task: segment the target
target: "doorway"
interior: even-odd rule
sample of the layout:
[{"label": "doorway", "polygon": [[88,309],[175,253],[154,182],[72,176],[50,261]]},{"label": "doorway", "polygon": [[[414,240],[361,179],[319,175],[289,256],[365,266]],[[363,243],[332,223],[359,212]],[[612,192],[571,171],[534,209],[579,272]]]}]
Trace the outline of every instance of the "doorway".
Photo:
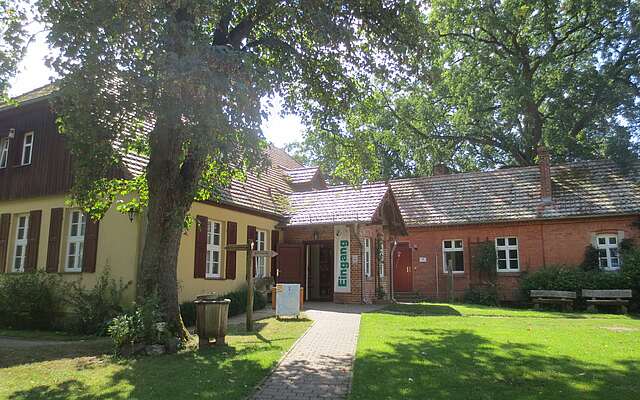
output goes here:
[{"label": "doorway", "polygon": [[399,292],[409,292],[413,291],[412,278],[412,273],[413,269],[412,264],[412,251],[410,245],[407,243],[399,243],[395,250],[394,257],[395,257],[393,265],[393,283],[394,291]]},{"label": "doorway", "polygon": [[310,242],[305,245],[306,251],[306,299],[312,301],[333,301],[333,283],[334,267],[333,262],[334,250],[332,241],[318,241],[316,242]]}]

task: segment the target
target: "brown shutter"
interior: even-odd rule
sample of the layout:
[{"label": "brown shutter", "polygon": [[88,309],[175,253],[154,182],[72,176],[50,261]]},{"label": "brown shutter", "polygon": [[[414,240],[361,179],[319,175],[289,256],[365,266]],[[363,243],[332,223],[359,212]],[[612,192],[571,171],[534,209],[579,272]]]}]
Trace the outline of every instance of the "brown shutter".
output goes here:
[{"label": "brown shutter", "polygon": [[[254,251],[255,249],[255,244],[257,235],[256,228],[255,226],[248,225],[247,228],[247,243],[250,247],[251,243],[254,243]],[[255,276],[256,272],[256,267],[252,256],[253,276]]]},{"label": "brown shutter", "polygon": [[50,273],[54,273],[58,272],[59,266],[59,259],[61,242],[62,232],[63,212],[63,208],[52,208],[51,211],[48,244],[46,267],[46,272]]},{"label": "brown shutter", "polygon": [[5,272],[6,265],[8,252],[8,242],[10,231],[11,218],[11,214],[5,213],[0,215],[0,273]]},{"label": "brown shutter", "polygon": [[95,221],[87,216],[86,221],[83,255],[83,265],[82,270],[83,272],[94,273],[96,270],[97,253],[99,226],[99,221]]},{"label": "brown shutter", "polygon": [[[226,268],[225,279],[236,279],[236,251],[226,251]],[[237,222],[227,221],[227,240],[226,242],[228,245],[237,244]]]},{"label": "brown shutter", "polygon": [[195,253],[194,258],[194,278],[205,278],[206,270],[207,235],[208,233],[208,217],[198,215],[196,219]]},{"label": "brown shutter", "polygon": [[[279,239],[279,231],[275,230],[271,230],[271,250],[276,251],[277,251],[278,247]],[[275,278],[277,273],[277,258],[272,256],[271,261],[271,277]]]},{"label": "brown shutter", "polygon": [[35,272],[37,268],[38,256],[38,252],[40,232],[42,211],[40,210],[34,210],[30,212],[29,219],[29,223],[27,237],[27,243],[25,264],[24,268],[25,272]]},{"label": "brown shutter", "polygon": [[9,157],[10,157],[8,161],[14,163],[11,165],[17,166],[21,165],[22,159],[22,154],[24,142],[24,136],[25,132],[17,132],[13,140],[11,140],[9,147]]}]

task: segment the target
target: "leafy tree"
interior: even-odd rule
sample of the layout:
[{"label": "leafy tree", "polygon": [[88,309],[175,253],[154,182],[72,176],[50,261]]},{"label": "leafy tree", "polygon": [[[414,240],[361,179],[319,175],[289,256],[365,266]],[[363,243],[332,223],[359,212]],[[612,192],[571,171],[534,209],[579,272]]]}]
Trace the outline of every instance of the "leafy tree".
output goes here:
[{"label": "leafy tree", "polygon": [[12,0],[0,0],[0,102],[8,100],[7,95],[7,91],[9,84],[9,80],[15,75],[18,64],[24,54],[26,34],[24,29],[24,25],[26,21],[25,9],[24,5]]},{"label": "leafy tree", "polygon": [[[344,126],[327,136],[321,127],[315,127],[302,145],[302,151],[312,158],[327,158],[335,164],[338,176],[345,177],[359,169],[367,179],[429,172],[434,164],[445,162],[455,169],[464,170],[510,165],[530,165],[536,162],[536,148],[541,143],[546,143],[555,162],[619,155],[618,148],[623,150],[623,159],[638,158],[637,144],[640,128],[640,2],[624,0],[516,0],[499,2],[483,0],[433,0],[431,4],[423,38],[431,45],[415,56],[404,74],[389,77],[379,76],[378,88],[352,108]],[[354,149],[358,151],[358,156],[346,157]]]},{"label": "leafy tree", "polygon": [[[61,54],[50,62],[60,76],[59,122],[62,133],[68,138],[74,160],[73,199],[98,218],[117,200],[120,211],[146,208],[148,224],[141,265],[139,294],[146,298],[158,293],[164,318],[178,335],[185,335],[178,308],[176,267],[179,244],[186,217],[194,199],[206,199],[231,180],[264,165],[263,149],[267,146],[260,129],[262,115],[261,100],[279,92],[292,110],[318,125],[330,125],[366,87],[372,66],[394,65],[408,53],[405,44],[422,18],[416,2],[398,0],[386,2],[258,0],[245,2],[200,0],[121,0],[70,2],[62,0],[39,0],[39,7],[50,32],[48,40]],[[134,179],[116,179],[113,174],[128,152],[142,153],[150,158],[144,174]]]}]

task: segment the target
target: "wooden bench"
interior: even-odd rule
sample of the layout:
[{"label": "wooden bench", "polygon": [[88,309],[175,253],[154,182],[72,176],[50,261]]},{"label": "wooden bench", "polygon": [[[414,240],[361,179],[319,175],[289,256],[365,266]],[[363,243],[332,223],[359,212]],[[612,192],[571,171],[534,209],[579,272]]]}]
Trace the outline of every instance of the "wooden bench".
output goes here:
[{"label": "wooden bench", "polygon": [[564,311],[571,311],[577,296],[577,292],[565,291],[541,290],[530,290],[530,296],[534,305],[535,309],[540,309],[542,304],[561,304]]},{"label": "wooden bench", "polygon": [[588,305],[588,311],[595,312],[598,305],[610,305],[619,307],[620,312],[626,314],[629,301],[632,297],[632,290],[598,290],[582,289],[582,297],[586,298],[586,301]]}]

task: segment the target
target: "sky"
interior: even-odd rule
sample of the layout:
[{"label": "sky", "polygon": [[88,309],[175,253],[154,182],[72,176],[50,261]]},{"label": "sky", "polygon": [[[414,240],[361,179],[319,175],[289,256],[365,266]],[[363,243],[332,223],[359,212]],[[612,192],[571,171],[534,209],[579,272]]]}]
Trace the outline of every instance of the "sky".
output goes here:
[{"label": "sky", "polygon": [[[47,55],[52,54],[46,43],[45,33],[41,31],[41,27],[32,25],[29,28],[30,33],[35,34],[34,40],[30,43],[26,54],[19,67],[18,73],[11,83],[9,94],[15,96],[20,94],[45,85],[49,82],[53,72],[46,66],[44,60]],[[282,147],[286,144],[301,140],[304,127],[298,117],[294,115],[289,115],[282,117],[279,114],[282,109],[282,100],[279,98],[272,100],[273,106],[269,111],[269,118],[263,121],[262,128],[265,135],[268,140],[278,147]]]}]

